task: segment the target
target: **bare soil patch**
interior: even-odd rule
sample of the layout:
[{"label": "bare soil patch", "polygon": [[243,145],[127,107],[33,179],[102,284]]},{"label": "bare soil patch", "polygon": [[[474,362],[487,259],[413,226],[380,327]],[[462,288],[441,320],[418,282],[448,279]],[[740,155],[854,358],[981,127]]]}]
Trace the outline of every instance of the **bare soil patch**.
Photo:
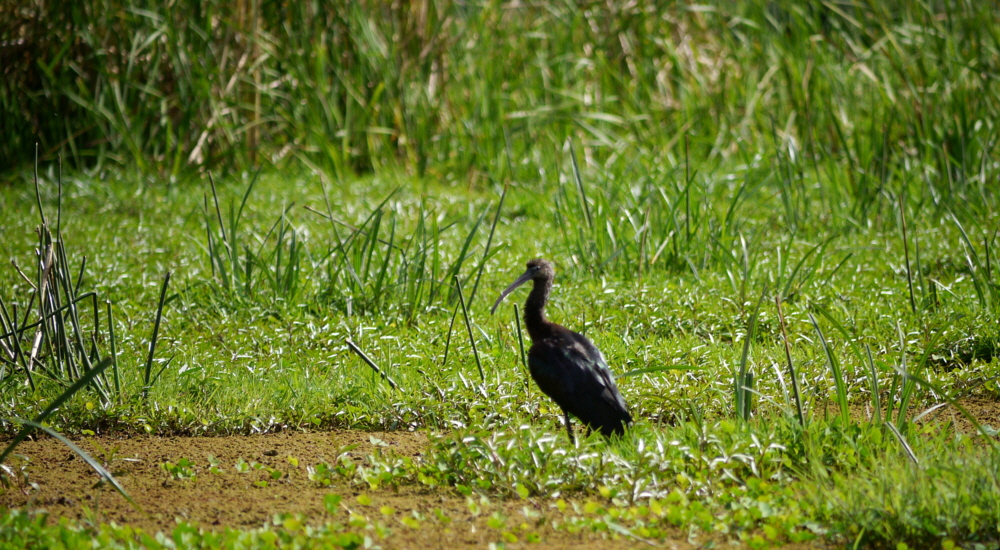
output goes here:
[{"label": "bare soil patch", "polygon": [[[933,407],[928,408],[918,407],[910,409],[909,419],[919,417],[918,424],[931,424],[943,429],[950,429],[974,439],[982,437],[975,425],[955,407],[946,403]],[[987,397],[973,396],[957,400],[958,404],[981,425],[985,427],[1000,428],[1000,402]],[[850,413],[852,419],[859,422],[872,422],[874,417],[873,410],[869,403],[851,404]],[[825,414],[830,417],[839,414],[835,403],[827,400]],[[887,410],[882,409],[883,419],[887,414]],[[898,411],[893,411],[893,416],[898,415]]]},{"label": "bare soil patch", "polygon": [[[12,487],[0,496],[0,507],[47,510],[52,518],[64,517],[132,525],[150,533],[171,532],[180,520],[209,529],[260,527],[273,521],[275,514],[301,514],[308,523],[349,522],[349,510],[385,524],[393,533],[378,543],[387,548],[443,548],[478,547],[503,540],[501,531],[486,524],[495,511],[507,517],[505,530],[519,536],[519,544],[505,543],[508,548],[524,545],[529,532],[537,535],[546,548],[633,548],[643,543],[619,534],[581,530],[575,533],[553,526],[564,517],[548,499],[508,500],[494,499],[473,515],[464,498],[451,491],[405,487],[363,491],[344,482],[323,488],[308,479],[306,466],[325,462],[333,464],[344,446],[358,445],[349,455],[356,461],[382,447],[402,456],[419,456],[427,443],[426,434],[402,432],[378,433],[352,431],[324,433],[283,433],[254,436],[214,437],[84,437],[75,442],[99,461],[106,461],[110,449],[118,448],[108,465],[143,511],[136,510],[112,489],[93,487],[100,478],[73,451],[51,438],[23,442],[15,451],[22,456],[7,463],[25,469],[30,486]],[[168,461],[175,464],[185,458],[194,464],[195,480],[175,480],[160,466]],[[279,481],[272,480],[267,469],[238,473],[234,465],[240,460],[259,463],[286,473]],[[323,499],[330,493],[342,495],[344,504],[335,515],[326,510]],[[414,529],[401,523],[415,511],[430,518]],[[693,548],[679,531],[677,540],[664,542],[664,548]],[[217,459],[221,473],[209,473],[209,455]],[[435,507],[452,520],[448,524],[433,518]],[[364,492],[372,501],[363,506],[357,498]],[[396,510],[389,517],[381,513],[383,505]],[[289,456],[298,460],[298,467],[290,465]],[[267,480],[266,488],[254,483]]]},{"label": "bare soil patch", "polygon": [[[552,499],[493,499],[472,514],[465,498],[449,490],[407,486],[365,491],[342,480],[325,488],[308,479],[307,467],[322,463],[335,464],[340,452],[356,462],[379,449],[401,456],[420,457],[428,442],[425,434],[417,432],[370,432],[346,430],[320,433],[282,433],[252,436],[204,437],[81,437],[74,442],[111,470],[143,511],[136,510],[114,491],[97,485],[99,476],[65,445],[49,437],[23,442],[6,464],[23,473],[23,479],[0,493],[0,507],[47,511],[51,518],[67,517],[87,522],[114,522],[140,528],[149,533],[171,532],[180,520],[209,529],[262,527],[271,524],[277,514],[297,514],[313,525],[335,522],[348,525],[351,512],[384,524],[392,533],[377,543],[387,548],[446,548],[479,547],[502,540],[503,531],[519,535],[519,543],[505,542],[507,548],[525,546],[529,534],[536,536],[545,548],[632,548],[646,544],[617,533],[559,528],[573,512],[571,506],[561,513]],[[981,423],[1000,427],[1000,403],[984,398],[965,398],[960,403]],[[974,436],[975,428],[953,407],[941,407],[922,419]],[[692,540],[680,529],[673,540],[661,541],[664,548],[686,549],[713,543],[731,546],[733,541],[701,536]],[[162,467],[166,462],[178,464],[183,458],[193,463],[194,479],[175,479]],[[343,504],[334,514],[325,509],[324,496],[341,494]],[[402,522],[416,512],[426,518],[416,529]],[[487,525],[494,512],[506,518],[502,530]],[[237,461],[265,466],[241,473],[236,468]],[[271,479],[271,468],[282,471],[281,479]],[[218,464],[219,472],[210,472],[210,456]],[[435,508],[451,521],[436,520]],[[868,416],[870,411],[853,410],[855,416]],[[389,515],[381,513],[384,505],[395,510]]]},{"label": "bare soil patch", "polygon": [[[1000,405],[997,401],[982,397],[970,397],[959,400],[960,405],[983,426],[989,426],[996,429],[1000,427]],[[925,417],[924,422],[950,423],[960,432],[966,435],[973,436],[980,435],[974,425],[958,410],[954,407],[946,405],[931,412]]]}]

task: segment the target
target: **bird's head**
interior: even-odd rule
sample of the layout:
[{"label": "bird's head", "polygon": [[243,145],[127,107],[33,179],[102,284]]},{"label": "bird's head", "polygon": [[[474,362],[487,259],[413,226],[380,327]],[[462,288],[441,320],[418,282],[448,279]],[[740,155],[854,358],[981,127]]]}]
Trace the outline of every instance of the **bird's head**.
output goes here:
[{"label": "bird's head", "polygon": [[554,268],[552,263],[544,259],[538,258],[528,261],[526,265],[527,269],[524,275],[531,273],[530,279],[550,279],[554,277]]},{"label": "bird's head", "polygon": [[520,276],[503,291],[496,301],[491,310],[491,314],[494,313],[499,304],[512,292],[527,281],[532,280],[536,284],[546,284],[554,278],[554,268],[551,262],[540,258],[536,258],[527,262],[527,270]]}]

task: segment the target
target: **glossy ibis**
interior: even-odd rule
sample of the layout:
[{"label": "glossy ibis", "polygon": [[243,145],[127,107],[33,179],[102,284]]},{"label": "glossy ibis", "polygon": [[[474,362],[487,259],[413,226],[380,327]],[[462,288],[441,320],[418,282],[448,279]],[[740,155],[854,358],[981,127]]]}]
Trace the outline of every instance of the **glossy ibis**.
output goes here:
[{"label": "glossy ibis", "polygon": [[527,263],[527,270],[502,292],[490,312],[494,312],[507,295],[529,280],[534,282],[524,308],[525,325],[533,344],[528,353],[528,364],[531,375],[541,390],[558,404],[564,413],[567,431],[571,442],[575,443],[569,415],[573,414],[591,430],[597,429],[606,437],[623,433],[625,428],[632,420],[607,363],[599,350],[584,336],[545,319],[544,310],[552,285],[554,270],[551,263],[543,259],[533,259]]}]

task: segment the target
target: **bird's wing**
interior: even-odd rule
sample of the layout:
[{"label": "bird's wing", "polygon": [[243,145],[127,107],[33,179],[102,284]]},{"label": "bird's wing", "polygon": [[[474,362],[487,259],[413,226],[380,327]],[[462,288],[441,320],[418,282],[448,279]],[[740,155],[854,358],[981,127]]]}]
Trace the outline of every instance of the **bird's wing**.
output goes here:
[{"label": "bird's wing", "polygon": [[627,407],[618,389],[612,372],[602,353],[585,337],[575,332],[571,332],[575,345],[568,348],[570,353],[579,354],[581,358],[586,358],[589,368],[597,375],[596,379],[603,388],[601,395],[604,400],[614,407],[619,409],[627,415]]},{"label": "bird's wing", "polygon": [[563,328],[541,345],[533,345],[529,353],[529,365],[532,376],[540,388],[565,410],[572,413],[590,426],[613,431],[620,430],[621,424],[631,422],[631,417],[614,381],[613,375],[600,352],[583,336]]}]

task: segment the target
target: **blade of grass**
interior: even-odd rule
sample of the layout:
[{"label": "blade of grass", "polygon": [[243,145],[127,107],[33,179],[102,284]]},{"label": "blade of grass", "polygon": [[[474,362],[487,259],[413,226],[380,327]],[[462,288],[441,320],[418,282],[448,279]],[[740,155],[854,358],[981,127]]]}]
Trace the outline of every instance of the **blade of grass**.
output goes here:
[{"label": "blade of grass", "polygon": [[112,361],[112,368],[116,400],[120,401],[121,395],[120,379],[117,358],[117,341],[114,328],[114,323],[112,313],[112,305],[110,300],[106,300],[107,315],[110,339],[111,352],[110,357]]},{"label": "blade of grass", "polygon": [[941,335],[940,333],[933,333],[929,341],[925,347],[924,352],[914,368],[909,369],[906,359],[906,344],[901,325],[897,321],[897,330],[900,340],[900,360],[901,370],[903,374],[903,382],[900,394],[899,405],[897,416],[897,424],[902,423],[905,430],[906,418],[908,414],[909,404],[915,395],[916,383],[914,376],[920,374],[925,366]]},{"label": "blade of grass", "polygon": [[809,312],[809,317],[821,342],[825,354],[834,380],[836,391],[836,401],[839,407],[841,419],[844,427],[850,425],[846,383],[838,361],[827,341],[814,316]]},{"label": "blade of grass", "polygon": [[734,381],[735,407],[737,416],[745,421],[749,420],[752,406],[749,393],[753,391],[753,375],[749,368],[749,357],[752,341],[755,337],[757,317],[767,291],[767,286],[765,285],[755,307],[748,320],[743,349],[738,372]]},{"label": "blade of grass", "polygon": [[462,290],[461,282],[456,274],[454,278],[461,308],[463,313],[464,320],[466,325],[477,367],[479,373],[481,378],[481,382],[485,383],[485,378],[475,341],[467,309]]},{"label": "blade of grass", "polygon": [[682,370],[704,370],[704,367],[689,365],[668,365],[670,366],[647,367],[630,371],[617,375],[616,378],[626,378],[639,375],[644,374]]},{"label": "blade of grass", "polygon": [[165,301],[166,293],[170,278],[170,272],[167,271],[162,285],[152,333],[145,367],[143,380],[142,399],[145,400],[148,398],[148,392],[150,388],[152,365]]},{"label": "blade of grass", "polygon": [[870,346],[866,342],[865,347],[867,356],[871,381],[871,385],[872,403],[876,424],[882,425],[882,418],[881,399],[878,378],[878,371],[872,357]]},{"label": "blade of grass", "polygon": [[522,331],[521,329],[520,318],[517,304],[513,302],[513,312],[518,340],[521,364],[523,368],[527,369],[527,364]]},{"label": "blade of grass", "polygon": [[908,243],[907,228],[905,212],[904,199],[901,193],[898,198],[898,203],[901,225],[905,264],[910,305],[913,313],[917,311],[913,288],[913,280],[909,256]]},{"label": "blade of grass", "polygon": [[[81,390],[88,385],[107,368],[112,364],[111,358],[106,358],[85,373],[78,380],[55,399],[38,415],[33,420],[34,424],[42,424],[51,414],[65,403]],[[0,455],[0,463],[3,463],[17,445],[27,437],[35,428],[32,424],[21,429]]]},{"label": "blade of grass", "polygon": [[801,426],[805,425],[801,399],[797,378],[797,374],[792,361],[785,320],[781,304],[781,297],[776,295],[775,300],[786,358],[792,384],[793,392],[793,396],[795,401],[797,417]]},{"label": "blade of grass", "polygon": [[885,424],[896,438],[904,450],[906,455],[914,465],[919,466],[919,462],[914,452],[900,431],[890,422],[886,421]]},{"label": "blade of grass", "polygon": [[592,231],[594,226],[592,217],[589,208],[589,206],[581,173],[578,162],[574,144],[572,139],[569,140],[570,154],[574,178],[580,198],[581,206],[587,222],[587,228]]},{"label": "blade of grass", "polygon": [[[138,505],[116,479],[113,474],[106,469],[97,461],[70,440],[53,429],[44,425],[39,421],[34,421],[14,418],[12,419],[2,419],[7,422],[16,422],[24,425],[28,428],[35,429],[40,429],[64,444],[68,447],[103,478],[128,502],[136,509],[141,512],[142,508]],[[0,457],[0,463],[3,463],[3,458],[9,453],[6,449]]]},{"label": "blade of grass", "polygon": [[368,357],[351,339],[346,339],[345,341],[351,351],[357,355],[384,380],[386,381],[393,390],[399,390],[398,385]]},{"label": "blade of grass", "polygon": [[453,328],[457,315],[460,305],[456,304],[453,310],[453,312],[446,337],[446,341],[441,368],[445,367],[447,363],[447,360],[450,347],[450,340],[453,332]]},{"label": "blade of grass", "polygon": [[477,274],[473,288],[469,298],[469,307],[471,308],[475,298],[480,280],[488,258],[491,245],[507,192],[508,187],[505,183],[488,237],[480,264],[477,270]]},{"label": "blade of grass", "polygon": [[988,430],[985,426],[980,423],[977,418],[973,415],[955,399],[948,396],[947,392],[920,376],[913,373],[907,373],[898,367],[894,367],[897,373],[902,376],[914,381],[915,383],[939,396],[949,405],[955,408],[968,421],[976,428],[977,432],[983,436],[983,440],[996,452],[1000,452],[1000,447],[995,438],[995,431]]},{"label": "blade of grass", "polygon": [[35,152],[33,176],[35,195],[37,205],[40,218],[40,222],[42,226],[46,226],[47,224],[41,200],[38,179],[38,151],[39,145],[36,140],[35,147]]}]

